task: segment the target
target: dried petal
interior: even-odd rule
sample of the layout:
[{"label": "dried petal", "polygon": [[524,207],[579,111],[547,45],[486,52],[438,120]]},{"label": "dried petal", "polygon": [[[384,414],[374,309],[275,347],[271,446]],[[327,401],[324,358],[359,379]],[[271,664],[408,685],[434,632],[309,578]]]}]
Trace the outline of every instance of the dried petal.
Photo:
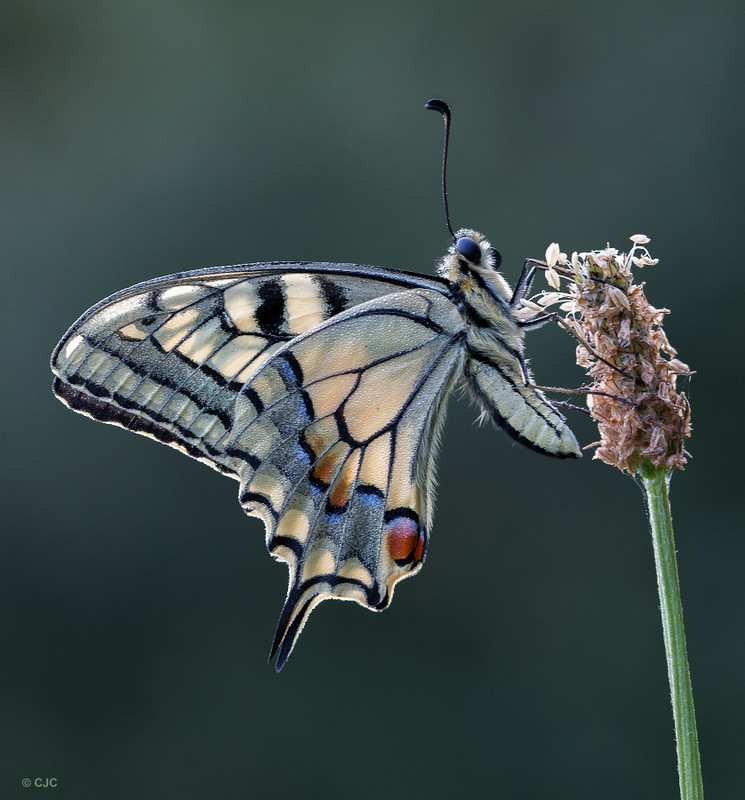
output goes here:
[{"label": "dried petal", "polygon": [[571,263],[575,281],[579,283],[581,279],[580,270],[580,258],[577,252],[573,251],[571,259]]},{"label": "dried petal", "polygon": [[675,374],[686,375],[691,375],[692,373],[690,369],[687,365],[675,358],[673,358],[668,362],[668,366],[671,372]]},{"label": "dried petal", "polygon": [[545,277],[548,284],[553,288],[557,290],[561,289],[561,284],[560,277],[556,270],[551,267],[545,271]]},{"label": "dried petal", "polygon": [[545,292],[539,297],[538,302],[541,306],[546,306],[551,305],[561,300],[565,299],[566,295],[560,292]]},{"label": "dried petal", "polygon": [[549,267],[555,266],[558,261],[560,254],[560,249],[559,244],[554,242],[555,243],[550,244],[546,251],[545,255],[545,259]]},{"label": "dried petal", "polygon": [[631,241],[637,244],[644,245],[648,244],[651,240],[649,237],[643,234],[636,234],[629,237]]},{"label": "dried petal", "polygon": [[608,297],[612,304],[619,308],[624,308],[630,311],[630,303],[628,298],[625,293],[616,287],[608,285],[607,289]]}]

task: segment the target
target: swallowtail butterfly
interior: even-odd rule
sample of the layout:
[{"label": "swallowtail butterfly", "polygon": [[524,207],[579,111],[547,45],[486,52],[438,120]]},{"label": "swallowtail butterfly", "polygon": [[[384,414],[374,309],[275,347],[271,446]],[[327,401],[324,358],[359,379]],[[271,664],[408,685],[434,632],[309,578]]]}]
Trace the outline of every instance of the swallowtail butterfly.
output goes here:
[{"label": "swallowtail butterfly", "polygon": [[[432,524],[435,455],[448,396],[455,385],[463,383],[491,421],[522,445],[555,457],[579,457],[579,445],[562,415],[532,383],[524,355],[524,332],[546,321],[522,305],[536,271],[528,261],[513,291],[498,270],[501,256],[479,232],[460,229],[437,267],[437,278],[377,266],[307,262],[270,262],[196,270],[144,282],[104,299],[82,315],[59,342],[52,356],[55,395],[73,410],[151,437],[177,449],[240,482],[239,501],[247,514],[263,519],[269,553],[289,565],[289,586],[272,649],[278,671],[284,666],[311,610],[325,599],[352,600],[373,611],[388,607],[397,582],[422,568]],[[448,133],[449,112],[442,100],[426,104],[443,113]]]}]

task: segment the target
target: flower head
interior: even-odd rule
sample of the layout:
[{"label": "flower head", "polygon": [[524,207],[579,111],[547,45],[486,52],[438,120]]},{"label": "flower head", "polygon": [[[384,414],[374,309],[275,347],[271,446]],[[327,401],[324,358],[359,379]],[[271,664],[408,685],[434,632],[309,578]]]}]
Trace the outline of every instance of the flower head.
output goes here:
[{"label": "flower head", "polygon": [[[640,233],[631,237],[633,246],[627,255],[613,248],[574,254],[568,260],[556,243],[547,250],[547,277],[551,290],[534,298],[543,309],[558,303],[562,322],[581,342],[577,348],[577,363],[586,369],[591,381],[588,407],[598,426],[601,438],[594,457],[634,475],[644,461],[668,469],[682,469],[686,463],[685,439],[691,434],[690,407],[685,394],[676,390],[677,376],[691,374],[689,368],[678,359],[662,328],[663,319],[669,310],[652,307],[644,294],[644,283],[634,284],[632,268],[656,265],[645,246],[650,240]],[[566,281],[566,291],[559,291],[558,276]]]}]

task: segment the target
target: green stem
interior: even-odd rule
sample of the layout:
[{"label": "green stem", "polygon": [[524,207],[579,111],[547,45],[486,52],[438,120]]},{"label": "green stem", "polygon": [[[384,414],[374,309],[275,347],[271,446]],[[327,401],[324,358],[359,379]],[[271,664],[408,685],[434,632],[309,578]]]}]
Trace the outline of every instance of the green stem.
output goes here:
[{"label": "green stem", "polygon": [[675,729],[681,800],[704,800],[703,787],[695,715],[687,654],[682,607],[668,490],[670,471],[643,463],[636,475],[645,495],[653,543],[669,682]]}]

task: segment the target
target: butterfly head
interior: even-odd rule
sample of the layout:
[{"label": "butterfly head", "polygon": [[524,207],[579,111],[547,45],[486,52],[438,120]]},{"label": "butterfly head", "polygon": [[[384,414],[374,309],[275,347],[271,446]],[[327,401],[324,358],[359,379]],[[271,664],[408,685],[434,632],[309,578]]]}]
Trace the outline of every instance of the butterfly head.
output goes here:
[{"label": "butterfly head", "polygon": [[474,282],[479,284],[484,281],[503,298],[511,297],[511,289],[498,270],[501,264],[501,255],[483,235],[474,230],[465,228],[457,231],[447,253],[438,265],[438,274],[453,284],[457,284],[466,289]]}]

